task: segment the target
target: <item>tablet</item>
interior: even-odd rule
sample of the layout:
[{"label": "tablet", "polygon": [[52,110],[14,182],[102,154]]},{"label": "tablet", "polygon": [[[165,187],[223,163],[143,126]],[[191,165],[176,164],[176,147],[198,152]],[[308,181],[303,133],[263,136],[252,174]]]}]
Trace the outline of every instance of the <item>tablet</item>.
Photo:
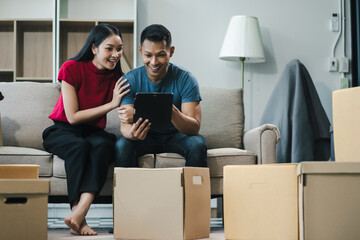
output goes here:
[{"label": "tablet", "polygon": [[151,93],[146,93],[140,92],[136,94],[134,101],[134,105],[135,111],[133,119],[134,124],[140,117],[144,120],[147,119],[151,122],[151,129],[156,130],[162,130],[170,128],[172,126],[171,122],[173,95],[172,93],[157,93],[159,92]]}]

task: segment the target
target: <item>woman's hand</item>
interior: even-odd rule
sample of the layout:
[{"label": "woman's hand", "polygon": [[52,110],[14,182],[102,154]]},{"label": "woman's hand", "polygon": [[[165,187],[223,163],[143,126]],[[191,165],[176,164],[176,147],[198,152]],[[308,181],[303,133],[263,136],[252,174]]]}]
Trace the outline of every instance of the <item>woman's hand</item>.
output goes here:
[{"label": "woman's hand", "polygon": [[126,123],[131,124],[133,123],[133,119],[134,109],[132,106],[133,105],[123,105],[118,108],[117,109],[119,118],[122,123]]},{"label": "woman's hand", "polygon": [[113,109],[119,107],[121,101],[124,95],[125,96],[130,90],[131,89],[126,89],[131,85],[129,84],[124,85],[127,81],[127,79],[126,79],[122,81],[123,78],[121,77],[116,83],[113,92],[113,97],[111,102]]}]

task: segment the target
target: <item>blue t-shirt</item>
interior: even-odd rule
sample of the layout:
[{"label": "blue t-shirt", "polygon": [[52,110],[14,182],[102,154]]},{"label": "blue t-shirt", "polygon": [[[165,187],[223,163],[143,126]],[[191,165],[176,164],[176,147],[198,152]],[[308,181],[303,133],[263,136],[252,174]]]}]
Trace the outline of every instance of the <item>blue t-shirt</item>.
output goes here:
[{"label": "blue t-shirt", "polygon": [[173,103],[177,108],[181,110],[181,104],[186,102],[201,101],[201,99],[198,82],[194,76],[189,72],[169,62],[168,71],[165,77],[158,83],[152,83],[148,77],[145,66],[139,67],[130,71],[124,75],[123,79],[127,79],[130,86],[130,91],[127,95],[123,97],[121,105],[129,104],[133,104],[136,93],[141,92],[168,92],[173,93]]},{"label": "blue t-shirt", "polygon": [[136,93],[141,92],[168,92],[173,93],[173,103],[181,112],[181,104],[188,102],[201,101],[202,99],[200,95],[199,87],[198,83],[196,79],[190,72],[175,65],[170,62],[168,66],[168,71],[165,77],[158,83],[152,83],[147,74],[145,66],[138,67],[130,71],[124,75],[123,79],[127,79],[130,86],[130,92],[124,96],[121,102],[121,105],[129,104],[133,104]]}]

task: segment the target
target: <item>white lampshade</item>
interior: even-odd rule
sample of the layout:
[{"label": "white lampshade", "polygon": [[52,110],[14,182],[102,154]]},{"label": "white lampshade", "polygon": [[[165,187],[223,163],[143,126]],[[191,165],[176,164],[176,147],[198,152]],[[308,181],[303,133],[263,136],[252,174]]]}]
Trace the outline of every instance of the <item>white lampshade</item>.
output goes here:
[{"label": "white lampshade", "polygon": [[250,16],[233,16],[229,24],[220,54],[220,59],[232,61],[240,61],[240,57],[244,57],[246,63],[264,62],[265,58],[260,31],[258,20],[256,17]]}]

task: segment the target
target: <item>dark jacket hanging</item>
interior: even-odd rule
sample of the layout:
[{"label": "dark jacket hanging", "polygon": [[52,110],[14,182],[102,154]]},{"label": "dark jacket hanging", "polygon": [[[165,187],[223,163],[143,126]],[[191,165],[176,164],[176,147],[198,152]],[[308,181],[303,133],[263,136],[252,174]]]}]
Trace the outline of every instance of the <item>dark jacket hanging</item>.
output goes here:
[{"label": "dark jacket hanging", "polygon": [[315,87],[311,78],[305,66],[298,60],[293,60],[287,64],[281,77],[277,83],[268,102],[259,124],[270,123],[276,125],[280,131],[281,138],[277,146],[276,154],[278,163],[296,163],[304,161],[316,161],[329,160],[330,156],[330,132],[329,134],[330,123],[321,103]]}]

